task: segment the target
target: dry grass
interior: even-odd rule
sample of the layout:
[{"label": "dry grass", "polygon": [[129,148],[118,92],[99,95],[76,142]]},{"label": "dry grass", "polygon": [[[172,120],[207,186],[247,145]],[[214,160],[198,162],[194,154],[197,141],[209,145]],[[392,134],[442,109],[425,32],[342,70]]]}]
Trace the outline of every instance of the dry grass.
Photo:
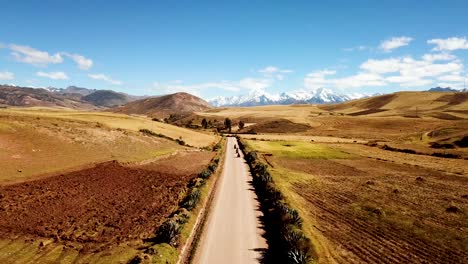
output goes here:
[{"label": "dry grass", "polygon": [[[312,238],[319,256],[319,263],[352,263],[409,262],[413,263],[462,261],[467,258],[468,241],[465,235],[468,230],[468,201],[466,197],[468,186],[468,175],[465,161],[422,156],[416,159],[410,154],[390,152],[358,144],[330,144],[320,152],[330,154],[317,156],[299,155],[288,155],[288,146],[274,142],[250,141],[249,145],[264,153],[273,153],[273,156],[264,156],[273,167],[272,172],[275,181],[293,207],[298,209],[304,219],[305,233]],[[352,154],[353,159],[329,159],[333,152],[341,148]],[[457,212],[449,212],[447,208],[456,208]],[[430,250],[421,251],[422,247]]]},{"label": "dry grass", "polygon": [[116,159],[123,162],[139,161],[170,153],[183,148],[176,143],[158,138],[145,136],[138,132],[127,130],[109,128],[101,123],[96,122],[59,118],[49,115],[35,115],[33,111],[27,115],[0,111],[0,146],[2,150],[0,154],[0,183],[11,183],[25,180],[41,175],[45,175],[59,171],[75,169],[93,163]]},{"label": "dry grass", "polygon": [[151,119],[141,116],[132,116],[121,114],[102,112],[87,112],[68,110],[45,108],[9,108],[0,110],[0,113],[18,115],[30,115],[38,117],[48,117],[60,119],[64,119],[77,121],[96,122],[111,128],[117,129],[117,128],[129,130],[138,131],[141,129],[148,129],[176,139],[181,138],[190,145],[198,147],[202,147],[210,145],[218,141],[215,135],[207,133],[203,133],[159,122],[152,121]]}]

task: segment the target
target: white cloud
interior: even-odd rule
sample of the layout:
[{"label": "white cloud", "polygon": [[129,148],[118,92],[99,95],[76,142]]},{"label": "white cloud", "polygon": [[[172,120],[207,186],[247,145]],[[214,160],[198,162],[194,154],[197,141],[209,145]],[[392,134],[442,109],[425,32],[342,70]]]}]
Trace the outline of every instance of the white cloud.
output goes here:
[{"label": "white cloud", "polygon": [[68,57],[74,61],[80,69],[85,70],[86,70],[90,69],[93,65],[93,61],[90,59],[78,54],[62,53],[63,55]]},{"label": "white cloud", "polygon": [[294,72],[291,70],[285,69],[281,69],[277,67],[273,66],[268,66],[264,68],[259,70],[258,72],[263,74],[264,76],[265,77],[270,78],[274,78],[279,80],[283,80],[285,74],[288,74]]},{"label": "white cloud", "polygon": [[360,68],[367,71],[380,74],[400,72],[401,75],[411,75],[421,77],[434,77],[445,73],[454,72],[460,72],[463,68],[463,64],[457,60],[453,60],[449,62],[445,63],[433,63],[433,61],[424,60],[416,60],[411,57],[407,56],[407,57],[378,60],[371,59],[361,64]]},{"label": "white cloud", "polygon": [[383,80],[383,77],[376,73],[362,72],[347,77],[339,78],[326,78],[326,76],[335,75],[337,71],[323,70],[324,71],[319,71],[308,74],[304,80],[304,85],[307,89],[330,88],[355,88],[371,86],[382,86],[386,84]]},{"label": "white cloud", "polygon": [[12,72],[4,71],[2,72],[0,72],[0,80],[13,80],[14,78],[14,74]]},{"label": "white cloud", "polygon": [[238,84],[241,88],[250,89],[248,90],[259,89],[264,89],[268,87],[272,84],[272,81],[268,79],[263,79],[249,78],[245,78],[241,80],[240,80]]},{"label": "white cloud", "polygon": [[395,49],[401,47],[409,45],[409,44],[413,39],[414,38],[403,36],[399,37],[394,37],[388,40],[383,41],[380,45],[379,48],[386,52],[390,52]]},{"label": "white cloud", "polygon": [[427,61],[433,62],[434,61],[444,61],[453,60],[457,58],[453,55],[448,53],[438,53],[436,54],[424,54],[422,58]]},{"label": "white cloud", "polygon": [[462,82],[467,78],[462,76],[458,73],[453,73],[455,74],[444,75],[437,78],[437,80],[447,82]]},{"label": "white cloud", "polygon": [[121,85],[122,83],[121,81],[115,80],[108,76],[104,74],[88,74],[89,77],[96,80],[102,80],[109,83],[113,85]]},{"label": "white cloud", "polygon": [[325,69],[326,70],[315,71],[317,72],[310,73],[306,76],[310,77],[317,78],[322,78],[328,75],[335,75],[336,73],[336,71],[335,70],[331,70]]},{"label": "white cloud", "polygon": [[391,59],[386,59],[380,60],[370,59],[360,65],[360,68],[367,71],[381,74],[385,73],[396,72],[400,69],[400,65],[401,59],[395,58],[389,58]]},{"label": "white cloud", "polygon": [[396,83],[404,87],[416,87],[426,85],[433,83],[433,81],[429,79],[425,79],[420,77],[414,76],[402,75],[398,75],[396,76],[392,76],[385,78],[385,82],[386,81],[390,83]]},{"label": "white cloud", "polygon": [[318,71],[308,74],[304,80],[304,86],[309,89],[326,88],[350,88],[373,87],[392,85],[396,84],[402,87],[416,87],[433,84],[436,80],[448,82],[460,82],[463,77],[459,75],[464,69],[464,65],[454,55],[442,53],[440,54],[426,54],[420,59],[415,59],[409,56],[396,58],[390,58],[378,60],[376,59],[370,59],[364,62],[360,66],[360,71],[356,74],[339,78],[331,78],[331,75],[336,75],[336,71],[326,70]]},{"label": "white cloud", "polygon": [[273,81],[270,79],[244,78],[238,81],[227,81],[207,82],[196,84],[183,84],[183,82],[179,80],[166,83],[162,83],[158,82],[153,83],[153,90],[156,90],[161,93],[165,93],[186,92],[197,95],[200,95],[201,91],[207,89],[220,89],[225,91],[236,92],[243,90],[241,89],[252,90],[263,90],[271,85]]},{"label": "white cloud", "polygon": [[432,39],[427,41],[428,44],[432,44],[437,46],[432,49],[435,51],[452,51],[460,49],[468,49],[468,42],[466,38],[464,37],[465,38],[451,37],[453,38],[441,39]]},{"label": "white cloud", "polygon": [[292,71],[293,70],[288,70],[282,69],[272,66],[268,66],[264,68],[259,70],[260,73],[267,73],[271,74],[276,73],[291,73]]},{"label": "white cloud", "polygon": [[348,52],[355,51],[362,51],[371,49],[370,47],[362,45],[359,45],[359,46],[348,48],[344,48],[343,50]]},{"label": "white cloud", "polygon": [[38,66],[45,66],[49,64],[55,64],[64,62],[62,56],[58,53],[51,55],[48,52],[42,51],[26,46],[12,44],[13,45],[8,45],[12,52],[11,53],[16,60],[20,62],[26,63]]},{"label": "white cloud", "polygon": [[68,78],[68,76],[63,72],[48,72],[50,73],[40,71],[35,74],[40,77],[44,77],[49,78],[55,80],[67,80]]},{"label": "white cloud", "polygon": [[7,47],[11,50],[11,54],[14,58],[17,61],[30,64],[36,66],[46,66],[50,64],[56,64],[63,63],[65,57],[67,57],[74,61],[81,70],[87,70],[92,67],[93,63],[92,60],[81,55],[65,52],[58,52],[54,54],[49,54],[48,52],[39,50],[28,46],[23,45],[19,45],[13,44],[6,46],[0,43],[0,48]]}]

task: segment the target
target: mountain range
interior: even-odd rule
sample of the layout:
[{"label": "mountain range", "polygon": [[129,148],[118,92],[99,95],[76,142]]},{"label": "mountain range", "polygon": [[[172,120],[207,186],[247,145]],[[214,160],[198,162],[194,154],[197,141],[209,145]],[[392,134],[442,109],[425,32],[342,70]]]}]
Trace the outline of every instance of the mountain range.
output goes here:
[{"label": "mountain range", "polygon": [[249,93],[245,95],[227,97],[219,96],[207,101],[212,105],[217,107],[228,106],[250,106],[273,105],[305,104],[315,104],[334,103],[338,103],[350,100],[367,97],[370,95],[356,93],[352,94],[341,94],[325,88],[320,88],[313,90],[302,90],[294,92],[284,92],[277,94],[272,94],[262,90],[253,90]]},{"label": "mountain range", "polygon": [[[301,90],[293,92],[284,92],[276,94],[272,94],[261,89],[253,90],[245,95],[227,97],[219,96],[207,101],[185,93],[176,93],[166,96],[135,96],[110,90],[99,90],[73,86],[65,88],[32,88],[7,85],[0,85],[0,105],[23,106],[54,106],[80,109],[101,108],[115,108],[115,111],[128,113],[143,114],[154,114],[158,112],[185,112],[202,111],[211,107],[240,106],[282,105],[297,104],[331,104],[378,95],[358,94],[343,94],[324,88],[309,90]],[[467,90],[458,90],[450,88],[435,87],[428,90],[430,92],[466,92]]]},{"label": "mountain range", "polygon": [[[207,100],[210,104],[216,107],[237,106],[246,106],[279,105],[302,104],[330,104],[339,103],[351,100],[383,95],[381,93],[371,94],[363,94],[357,93],[343,94],[324,88],[317,88],[319,89],[307,90],[301,90],[293,92],[284,92],[276,94],[272,94],[262,90],[254,90],[245,95],[226,97],[220,96]],[[458,90],[448,87],[444,88],[440,87],[436,87],[428,90],[430,92],[467,92],[468,89]]]}]

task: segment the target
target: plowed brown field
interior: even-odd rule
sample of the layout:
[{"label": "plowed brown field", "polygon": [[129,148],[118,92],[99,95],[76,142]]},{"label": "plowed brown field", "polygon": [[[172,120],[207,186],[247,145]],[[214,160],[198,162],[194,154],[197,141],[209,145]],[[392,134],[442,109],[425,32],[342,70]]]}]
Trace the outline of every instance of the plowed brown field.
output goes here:
[{"label": "plowed brown field", "polygon": [[[288,159],[271,157],[270,161],[273,165],[309,174],[311,181],[292,183],[292,190],[303,197],[306,202],[309,212],[315,219],[316,229],[334,248],[335,260],[340,263],[468,263],[468,199],[467,195],[468,177],[439,171],[423,167],[365,158],[361,159],[334,160]],[[458,211],[453,213],[446,210],[451,206],[455,206]]]},{"label": "plowed brown field", "polygon": [[[0,237],[5,239],[21,237],[34,239],[39,238],[50,238],[58,242],[77,242],[86,246],[81,247],[81,251],[105,249],[111,245],[125,241],[152,237],[156,228],[176,207],[179,201],[181,193],[189,181],[212,159],[213,153],[196,152],[180,154],[142,167],[127,167],[115,162],[102,163],[92,168],[38,180],[0,187]],[[170,160],[180,161],[181,154],[185,158],[192,161],[189,163],[168,165]],[[179,171],[178,166],[185,168]]]}]

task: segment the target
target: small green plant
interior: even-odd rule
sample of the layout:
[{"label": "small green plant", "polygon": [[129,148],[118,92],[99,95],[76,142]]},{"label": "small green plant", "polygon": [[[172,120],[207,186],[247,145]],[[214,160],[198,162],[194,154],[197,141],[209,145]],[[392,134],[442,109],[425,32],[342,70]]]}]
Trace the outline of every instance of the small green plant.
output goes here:
[{"label": "small green plant", "polygon": [[199,201],[201,196],[201,193],[199,189],[193,188],[183,201],[182,203],[182,207],[186,208],[188,210],[192,210],[195,208]]},{"label": "small green plant", "polygon": [[252,152],[247,153],[247,156],[246,154],[245,158],[248,163],[253,163],[257,158],[257,153],[252,151]]},{"label": "small green plant", "polygon": [[189,221],[190,216],[190,212],[185,208],[180,208],[174,216],[175,221],[176,221],[178,224],[183,225]]},{"label": "small green plant", "polygon": [[240,121],[239,122],[239,129],[243,129],[245,125],[245,124],[242,120]]},{"label": "small green plant", "polygon": [[201,122],[202,127],[205,129],[207,129],[208,125],[208,123],[206,119],[204,117],[203,120]]},{"label": "small green plant", "polygon": [[199,175],[199,177],[203,179],[208,179],[211,175],[212,173],[213,172],[207,169],[204,169]]},{"label": "small green plant", "polygon": [[297,249],[291,249],[293,250],[289,250],[287,254],[289,259],[290,263],[295,264],[306,264],[308,263],[310,259],[310,254],[309,256],[308,252],[304,252],[303,250]]},{"label": "small green plant", "polygon": [[182,228],[182,226],[173,219],[168,219],[159,227],[156,236],[159,242],[166,243],[167,243],[174,246],[177,245],[180,232]]},{"label": "small green plant", "polygon": [[218,165],[215,163],[213,162],[209,164],[208,168],[211,172],[215,172],[217,168]]},{"label": "small green plant", "polygon": [[186,145],[185,141],[184,141],[181,139],[176,139],[175,141],[180,145],[184,146],[185,145]]},{"label": "small green plant", "polygon": [[220,143],[218,143],[214,145],[212,149],[213,151],[217,151],[222,148],[221,147]]}]

